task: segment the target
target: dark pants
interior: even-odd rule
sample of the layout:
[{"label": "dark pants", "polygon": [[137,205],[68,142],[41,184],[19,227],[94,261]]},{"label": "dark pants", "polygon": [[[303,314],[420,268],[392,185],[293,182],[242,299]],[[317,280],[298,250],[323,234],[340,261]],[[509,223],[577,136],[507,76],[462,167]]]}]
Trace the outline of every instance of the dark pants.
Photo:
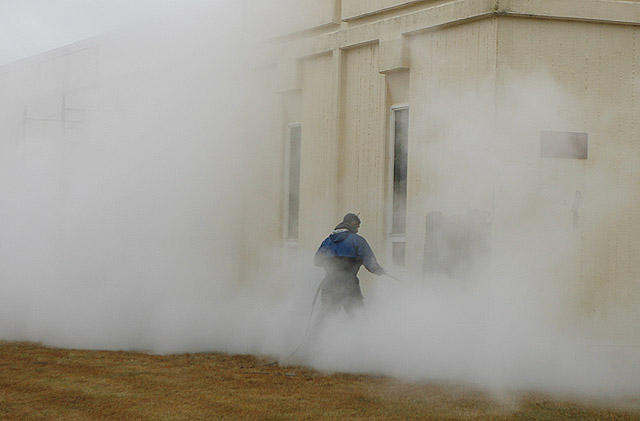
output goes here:
[{"label": "dark pants", "polygon": [[328,319],[338,313],[343,309],[350,318],[354,317],[356,312],[364,308],[364,298],[361,292],[358,278],[350,273],[327,274],[322,284],[321,295],[321,308],[314,325],[314,331],[318,331]]}]

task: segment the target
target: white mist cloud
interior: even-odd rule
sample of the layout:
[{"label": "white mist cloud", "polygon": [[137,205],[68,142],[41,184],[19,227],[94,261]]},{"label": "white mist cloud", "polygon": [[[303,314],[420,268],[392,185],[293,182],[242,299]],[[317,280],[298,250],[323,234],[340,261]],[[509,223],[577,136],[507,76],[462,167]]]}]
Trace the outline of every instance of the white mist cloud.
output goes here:
[{"label": "white mist cloud", "polygon": [[[179,322],[187,314],[200,316],[198,302],[219,296],[238,281],[236,248],[240,240],[243,190],[242,181],[236,186],[228,180],[242,180],[244,163],[239,111],[245,103],[244,77],[239,69],[243,45],[230,40],[219,49],[221,34],[230,34],[229,22],[209,8],[196,17],[176,19],[174,28],[167,33],[164,20],[159,25],[148,23],[128,38],[113,40],[101,52],[103,78],[84,92],[69,91],[67,101],[79,102],[86,111],[86,120],[78,131],[68,130],[65,138],[59,137],[60,130],[39,122],[30,123],[26,142],[20,121],[4,114],[2,182],[1,263],[2,270],[0,335],[6,339],[41,340],[55,345],[106,348],[159,349],[157,325],[185,329]],[[57,110],[56,96],[51,104],[39,108]],[[33,99],[25,92],[25,100],[30,108]],[[203,21],[218,25],[212,29],[203,25]],[[9,113],[14,104],[3,104]]]},{"label": "white mist cloud", "polygon": [[0,5],[0,65],[120,28],[143,22],[162,15],[173,14],[204,4],[205,0],[115,0],[111,1],[101,0],[1,0]]},{"label": "white mist cloud", "polygon": [[[581,233],[587,238],[601,226],[606,227],[614,216],[627,214],[629,201],[617,193],[595,197],[589,193],[595,185],[579,183],[583,178],[596,181],[596,189],[611,177],[606,166],[587,166],[575,161],[548,163],[555,184],[544,190],[549,172],[528,163],[539,154],[539,132],[544,129],[573,130],[567,126],[566,110],[580,110],[587,115],[586,106],[556,84],[548,74],[522,75],[517,84],[503,86],[504,95],[496,100],[503,119],[496,124],[497,131],[486,122],[492,111],[485,106],[491,95],[471,97],[459,92],[437,98],[440,111],[427,123],[437,126],[440,137],[431,158],[421,162],[428,171],[430,191],[436,192],[431,201],[448,213],[468,207],[493,211],[493,249],[486,265],[471,277],[413,279],[409,289],[384,277],[376,279],[366,302],[366,313],[350,324],[344,317],[330,326],[313,349],[304,357],[313,365],[322,369],[382,373],[412,380],[439,379],[468,382],[489,387],[495,391],[538,390],[566,395],[619,397],[636,395],[640,389],[640,344],[633,327],[640,311],[639,300],[617,300],[606,305],[598,301],[599,314],[594,318],[583,304],[583,297],[588,294],[588,270],[582,278],[578,270]],[[573,226],[571,204],[576,186],[590,196],[580,210],[588,225]],[[637,297],[637,287],[626,286],[626,292]],[[625,335],[610,335],[625,329]],[[564,169],[566,177],[556,177]],[[624,307],[624,311],[605,310]],[[596,120],[588,128],[599,126]],[[593,146],[594,155],[601,150]]]},{"label": "white mist cloud", "polygon": [[[285,275],[280,268],[263,265],[260,273],[247,269],[247,260],[268,258],[269,250],[260,249],[250,228],[278,225],[278,210],[269,211],[257,197],[267,155],[241,141],[255,119],[262,118],[248,103],[258,104],[262,81],[243,73],[245,34],[226,13],[209,9],[199,19],[176,25],[170,32],[143,26],[137,33],[138,45],[120,44],[124,52],[109,65],[114,79],[103,80],[93,95],[94,116],[81,136],[59,150],[45,141],[31,146],[19,142],[20,131],[9,130],[3,139],[0,221],[0,335],[1,339],[38,341],[57,346],[96,349],[133,349],[164,353],[212,351],[265,354],[323,369],[379,373],[411,380],[441,379],[470,382],[499,390],[529,388],[561,393],[604,396],[636,395],[640,388],[637,344],[624,340],[613,344],[597,334],[625,315],[602,321],[596,330],[588,319],[582,324],[566,320],[569,291],[557,266],[572,253],[552,225],[541,226],[540,210],[527,194],[535,184],[527,168],[518,167],[507,149],[504,162],[482,146],[496,136],[517,136],[522,130],[535,132],[541,124],[553,126],[554,110],[548,103],[571,104],[571,100],[544,78],[528,90],[511,92],[513,123],[502,126],[504,133],[495,133],[478,108],[488,100],[459,97],[450,104],[438,103],[443,110],[456,109],[455,126],[445,111],[438,117],[445,140],[437,158],[448,157],[469,167],[473,178],[448,170],[444,159],[429,164],[444,176],[437,188],[444,205],[457,210],[466,202],[482,203],[474,182],[489,185],[502,178],[498,192],[514,193],[517,201],[501,209],[501,217],[518,222],[499,238],[505,241],[492,257],[491,271],[463,281],[408,279],[409,287],[387,278],[375,278],[367,294],[366,313],[352,322],[343,315],[293,357],[287,358],[305,335],[314,292],[324,274],[311,265],[313,250],[300,251],[298,265]],[[598,221],[607,219],[599,208],[593,211]],[[550,248],[532,247],[537,244],[557,244]]]},{"label": "white mist cloud", "polygon": [[380,279],[367,301],[366,314],[351,324],[341,320],[332,325],[309,355],[309,361],[318,368],[333,371],[352,371],[385,374],[414,381],[433,380],[462,381],[490,388],[497,392],[521,390],[534,390],[578,396],[605,396],[610,397],[633,396],[638,390],[638,357],[633,348],[616,347],[589,337],[580,331],[568,332],[561,330],[547,312],[543,297],[532,294],[524,288],[493,281],[467,285],[440,285],[404,287],[384,284],[388,280]]}]

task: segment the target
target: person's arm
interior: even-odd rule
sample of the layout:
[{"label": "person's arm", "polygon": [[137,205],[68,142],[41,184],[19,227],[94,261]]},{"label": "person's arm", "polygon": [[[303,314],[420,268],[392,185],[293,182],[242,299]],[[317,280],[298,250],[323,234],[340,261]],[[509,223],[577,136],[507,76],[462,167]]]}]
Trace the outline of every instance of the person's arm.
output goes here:
[{"label": "person's arm", "polygon": [[383,267],[379,265],[375,256],[371,248],[365,238],[359,236],[357,244],[357,253],[366,269],[370,272],[375,274],[379,276],[386,273]]},{"label": "person's arm", "polygon": [[323,242],[315,254],[314,259],[314,265],[320,267],[324,267],[326,263],[327,259],[327,254],[325,248],[325,243]]}]

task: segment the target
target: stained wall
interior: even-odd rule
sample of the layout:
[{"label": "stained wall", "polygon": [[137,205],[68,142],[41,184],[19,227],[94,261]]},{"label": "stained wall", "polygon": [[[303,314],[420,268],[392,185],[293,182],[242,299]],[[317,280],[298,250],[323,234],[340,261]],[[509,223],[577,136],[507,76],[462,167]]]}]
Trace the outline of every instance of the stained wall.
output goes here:
[{"label": "stained wall", "polygon": [[[299,89],[303,115],[318,115],[311,132],[303,136],[309,173],[336,154],[329,181],[311,177],[306,187],[334,200],[333,204],[317,212],[311,204],[301,219],[301,247],[319,241],[325,234],[314,221],[330,224],[348,210],[362,211],[364,232],[383,264],[388,264],[390,106],[404,101],[410,106],[407,257],[404,275],[424,278],[426,218],[432,211],[455,217],[475,212],[486,216],[492,251],[485,267],[542,291],[560,279],[560,292],[551,302],[572,310],[559,316],[576,322],[582,315],[629,311],[639,315],[637,279],[640,269],[634,257],[640,247],[635,189],[639,173],[635,170],[638,103],[638,7],[637,3],[594,1],[577,11],[569,2],[546,3],[521,1],[403,2],[342,2],[342,26],[317,35],[287,41],[285,49],[303,63],[304,82]],[[587,134],[588,159],[542,157],[542,136],[546,132]],[[327,131],[316,129],[326,123]]]},{"label": "stained wall", "polygon": [[464,25],[457,25],[413,35],[409,38],[410,59],[409,130],[408,226],[407,249],[407,270],[413,277],[421,274],[426,231],[426,216],[429,212],[440,211],[446,216],[464,214],[469,208],[491,212],[494,177],[493,168],[489,160],[493,141],[494,92],[496,73],[496,19],[484,19]]},{"label": "stained wall", "polygon": [[[565,298],[580,317],[605,318],[612,314],[636,315],[623,318],[636,325],[640,306],[639,265],[636,257],[640,251],[640,226],[637,215],[640,204],[636,192],[640,174],[638,168],[640,126],[636,117],[640,111],[638,70],[640,65],[638,27],[585,22],[503,18],[498,21],[498,129],[500,133],[501,157],[518,169],[510,173],[518,183],[496,183],[496,218],[503,222],[496,226],[496,248],[512,243],[508,237],[528,235],[529,248],[548,251],[542,254],[555,262],[554,268],[539,272],[541,285],[545,279],[561,279],[565,290]],[[540,156],[540,132],[546,130],[587,133],[588,137],[588,159],[544,158]],[[631,326],[616,325],[619,330],[610,334],[623,335]],[[519,226],[523,228],[514,230],[508,227]]]}]

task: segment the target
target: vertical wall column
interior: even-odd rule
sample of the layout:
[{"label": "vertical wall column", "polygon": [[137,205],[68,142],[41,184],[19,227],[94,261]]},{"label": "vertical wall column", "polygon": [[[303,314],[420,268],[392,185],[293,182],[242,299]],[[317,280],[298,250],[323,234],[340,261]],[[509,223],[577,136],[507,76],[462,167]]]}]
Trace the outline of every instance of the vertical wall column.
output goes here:
[{"label": "vertical wall column", "polygon": [[342,4],[343,0],[333,0],[333,6],[334,10],[333,11],[334,15],[333,19],[333,23],[338,24],[340,24],[342,17]]},{"label": "vertical wall column", "polygon": [[335,78],[334,59],[332,53],[328,53],[305,57],[298,60],[300,71],[300,102],[298,108],[291,111],[300,115],[301,130],[300,203],[300,211],[298,245],[305,249],[315,249],[335,223],[336,174],[337,168],[336,156],[337,130],[335,100],[335,93],[333,87]]},{"label": "vertical wall column", "polygon": [[340,217],[338,208],[339,196],[339,173],[340,169],[338,164],[339,160],[338,154],[342,128],[342,98],[343,76],[343,49],[337,48],[332,51],[332,79],[331,88],[332,92],[331,129],[331,138],[330,142],[332,146],[331,154],[335,165],[331,174],[332,180],[333,191],[331,195],[333,198],[332,205],[332,213],[335,221]]},{"label": "vertical wall column", "polygon": [[362,225],[361,232],[381,257],[384,245],[384,210],[386,183],[386,155],[387,137],[385,132],[386,122],[386,111],[383,107],[385,92],[384,76],[378,72],[378,42],[372,42],[343,50],[341,98],[342,109],[340,126],[341,130],[338,151],[338,208],[340,212],[361,212]]}]

